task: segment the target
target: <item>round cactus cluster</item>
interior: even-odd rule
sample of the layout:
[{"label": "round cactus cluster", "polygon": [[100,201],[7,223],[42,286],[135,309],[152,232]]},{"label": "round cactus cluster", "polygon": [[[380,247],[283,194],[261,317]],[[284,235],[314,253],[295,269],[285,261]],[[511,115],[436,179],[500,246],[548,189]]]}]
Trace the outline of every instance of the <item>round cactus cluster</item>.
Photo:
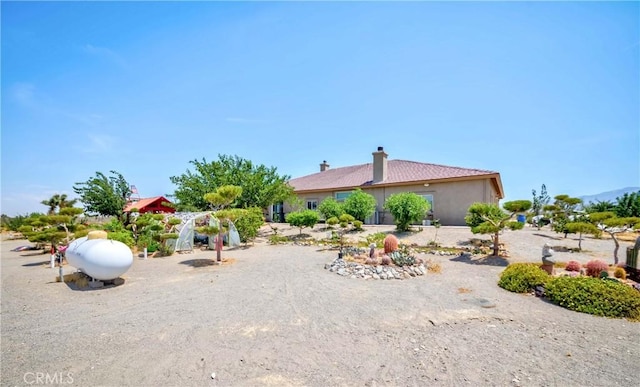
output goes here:
[{"label": "round cactus cluster", "polygon": [[625,280],[627,276],[626,270],[624,268],[620,267],[616,267],[616,268],[614,271],[614,277],[620,279]]},{"label": "round cactus cluster", "polygon": [[385,237],[384,242],[384,254],[388,254],[397,250],[398,248],[399,242],[396,236],[392,234],[390,234]]},{"label": "round cactus cluster", "polygon": [[581,263],[575,260],[571,260],[566,264],[565,269],[566,271],[573,272],[579,272],[581,268]]},{"label": "round cactus cluster", "polygon": [[392,261],[390,257],[386,255],[383,255],[381,258],[381,265],[382,265],[386,266],[391,265]]},{"label": "round cactus cluster", "polygon": [[604,261],[599,259],[595,259],[590,261],[585,265],[586,271],[586,275],[592,277],[599,277],[603,271],[608,271],[608,264]]}]

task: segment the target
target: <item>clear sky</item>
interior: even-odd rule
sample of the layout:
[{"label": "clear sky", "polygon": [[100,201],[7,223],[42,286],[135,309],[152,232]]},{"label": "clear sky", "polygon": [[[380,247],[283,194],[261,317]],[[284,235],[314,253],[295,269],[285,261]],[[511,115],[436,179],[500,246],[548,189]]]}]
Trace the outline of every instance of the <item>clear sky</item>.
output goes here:
[{"label": "clear sky", "polygon": [[168,177],[185,173],[193,159],[217,160],[219,154],[237,155],[278,169],[279,173],[295,177],[317,172],[323,159],[335,167],[371,162],[376,146],[383,146],[391,158],[500,171],[507,200],[531,199],[531,191],[545,183],[550,194],[586,195],[640,184],[640,6],[638,2],[565,3],[561,2],[403,2],[238,2],[1,2],[2,213],[13,215],[46,210],[39,202],[58,192],[74,197],[72,186],[101,172],[118,171],[145,197],[170,194],[175,190]]}]

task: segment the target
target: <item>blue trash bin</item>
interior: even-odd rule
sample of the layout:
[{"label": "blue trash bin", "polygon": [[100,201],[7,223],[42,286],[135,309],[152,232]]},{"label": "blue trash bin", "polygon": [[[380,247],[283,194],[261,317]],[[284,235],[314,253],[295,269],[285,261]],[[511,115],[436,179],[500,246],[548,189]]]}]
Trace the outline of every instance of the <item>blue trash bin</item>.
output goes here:
[{"label": "blue trash bin", "polygon": [[517,215],[517,221],[521,223],[525,223],[526,221],[526,216],[522,214],[518,214],[520,215]]}]

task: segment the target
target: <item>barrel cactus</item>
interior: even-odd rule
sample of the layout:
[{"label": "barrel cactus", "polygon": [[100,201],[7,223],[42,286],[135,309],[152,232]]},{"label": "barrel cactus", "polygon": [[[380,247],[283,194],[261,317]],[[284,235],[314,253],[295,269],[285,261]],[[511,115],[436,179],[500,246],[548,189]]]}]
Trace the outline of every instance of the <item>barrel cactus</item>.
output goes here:
[{"label": "barrel cactus", "polygon": [[384,242],[384,253],[387,254],[397,250],[399,242],[396,236],[392,234],[390,234],[385,237]]}]

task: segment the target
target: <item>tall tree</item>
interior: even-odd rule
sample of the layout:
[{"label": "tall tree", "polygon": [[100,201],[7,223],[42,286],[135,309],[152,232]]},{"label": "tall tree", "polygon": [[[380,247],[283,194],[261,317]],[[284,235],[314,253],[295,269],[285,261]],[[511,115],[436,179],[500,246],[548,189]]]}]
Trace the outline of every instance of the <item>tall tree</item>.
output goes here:
[{"label": "tall tree", "polygon": [[97,214],[107,216],[120,216],[131,194],[130,185],[121,174],[115,171],[110,171],[111,175],[109,178],[100,172],[96,172],[96,176],[91,178],[85,182],[76,183],[73,187],[74,192],[80,196],[80,200],[83,204],[86,212],[92,214]]},{"label": "tall tree", "polygon": [[216,243],[217,261],[221,262],[221,248],[223,233],[222,221],[228,222],[230,218],[221,219],[220,215],[224,213],[222,210],[232,205],[241,195],[243,190],[241,186],[228,185],[224,185],[215,190],[214,192],[206,193],[203,198],[213,207],[217,210],[216,214],[220,222],[216,230],[209,230],[218,233]]},{"label": "tall tree", "polygon": [[517,213],[528,210],[531,206],[531,202],[526,200],[518,200],[504,203],[504,208],[511,213],[504,212],[498,205],[478,202],[474,203],[469,207],[467,216],[465,218],[467,225],[471,227],[471,231],[475,234],[492,234],[493,244],[493,256],[499,256],[499,235],[501,231],[507,228],[514,230],[522,229],[525,224],[512,220]]},{"label": "tall tree", "polygon": [[571,222],[581,222],[585,219],[579,219],[579,207],[582,203],[582,199],[571,197],[565,194],[554,196],[554,204],[548,205],[543,209],[553,212],[553,231],[560,233],[564,233],[566,238],[568,233],[576,232],[567,228],[566,225]]},{"label": "tall tree", "polygon": [[640,191],[636,192],[626,193],[621,197],[616,197],[616,206],[615,211],[617,216],[622,218],[627,217],[640,217]]},{"label": "tall tree", "polygon": [[77,202],[77,199],[68,200],[68,196],[65,194],[54,194],[51,198],[42,201],[41,204],[49,207],[48,212],[48,216],[56,213],[58,209],[66,208],[71,207]]},{"label": "tall tree", "polygon": [[170,177],[171,182],[177,186],[173,196],[178,200],[178,208],[189,208],[203,210],[209,208],[209,203],[204,199],[204,195],[215,191],[220,187],[227,185],[233,185],[242,187],[242,193],[235,202],[234,206],[243,208],[254,207],[266,208],[270,205],[287,200],[293,194],[293,188],[286,183],[290,177],[286,175],[279,176],[276,168],[257,165],[250,161],[237,156],[219,155],[219,160],[207,163],[206,159],[189,161],[195,169],[194,171],[188,170],[182,175]]},{"label": "tall tree", "polygon": [[546,185],[542,184],[539,196],[533,188],[532,192],[533,199],[531,208],[535,216],[540,215],[545,206],[549,203],[550,199],[549,195],[547,193]]}]

